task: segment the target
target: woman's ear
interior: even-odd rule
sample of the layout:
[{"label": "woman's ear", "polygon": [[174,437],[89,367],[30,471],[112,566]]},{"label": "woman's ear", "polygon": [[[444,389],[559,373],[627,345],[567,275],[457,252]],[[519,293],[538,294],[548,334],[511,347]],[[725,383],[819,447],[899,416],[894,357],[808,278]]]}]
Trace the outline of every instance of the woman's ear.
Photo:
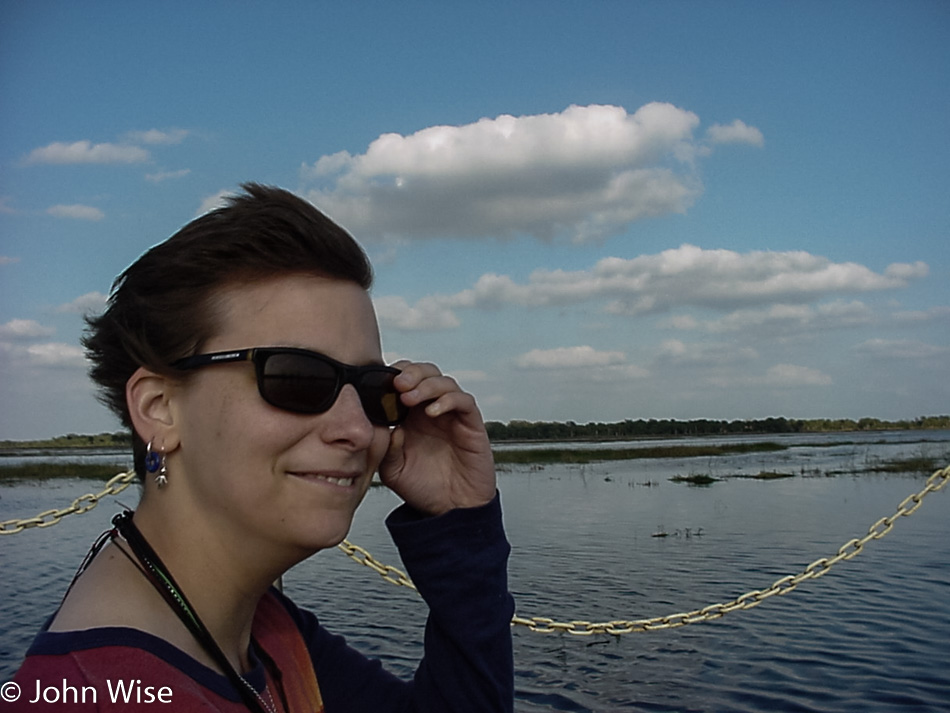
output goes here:
[{"label": "woman's ear", "polygon": [[180,424],[176,424],[175,413],[171,403],[177,383],[174,379],[153,372],[141,366],[130,378],[126,385],[126,399],[133,427],[140,437],[147,443],[154,440],[164,452],[169,452],[175,449],[179,443],[178,428]]}]

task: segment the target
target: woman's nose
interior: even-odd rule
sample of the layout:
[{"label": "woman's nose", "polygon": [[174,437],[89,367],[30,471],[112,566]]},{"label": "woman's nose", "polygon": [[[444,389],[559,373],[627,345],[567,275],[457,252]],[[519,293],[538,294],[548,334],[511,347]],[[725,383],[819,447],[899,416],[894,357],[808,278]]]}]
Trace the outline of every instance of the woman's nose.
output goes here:
[{"label": "woman's nose", "polygon": [[363,408],[359,395],[353,385],[347,383],[341,390],[336,400],[329,410],[324,413],[321,420],[324,426],[324,439],[329,442],[347,444],[355,450],[368,448],[371,444],[375,433],[375,427],[369,420]]}]

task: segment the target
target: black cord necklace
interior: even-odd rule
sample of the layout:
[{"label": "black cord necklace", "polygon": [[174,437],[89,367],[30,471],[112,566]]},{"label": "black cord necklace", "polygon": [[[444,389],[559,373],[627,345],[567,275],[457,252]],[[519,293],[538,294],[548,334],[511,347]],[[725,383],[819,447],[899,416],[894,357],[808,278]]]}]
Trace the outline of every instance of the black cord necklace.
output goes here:
[{"label": "black cord necklace", "polygon": [[[276,713],[275,707],[269,706],[252,685],[235,670],[177,584],[169,571],[133,522],[133,512],[128,510],[115,516],[112,521],[115,528],[109,533],[110,539],[115,540],[117,535],[121,535],[141,564],[140,568],[149,580],[204,649],[224,672],[248,708],[255,713]],[[270,657],[255,643],[257,649],[266,664]]]}]

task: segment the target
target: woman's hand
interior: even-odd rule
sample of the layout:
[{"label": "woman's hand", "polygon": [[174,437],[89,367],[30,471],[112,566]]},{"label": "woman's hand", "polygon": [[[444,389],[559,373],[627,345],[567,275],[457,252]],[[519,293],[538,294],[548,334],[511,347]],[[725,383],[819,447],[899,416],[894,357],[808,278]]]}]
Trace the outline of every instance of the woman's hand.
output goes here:
[{"label": "woman's hand", "polygon": [[485,505],[494,498],[496,485],[493,457],[482,417],[473,396],[463,391],[453,379],[442,374],[436,365],[403,361],[393,365],[403,371],[394,379],[404,404],[410,407],[406,420],[392,432],[389,450],[379,466],[381,481],[415,509],[431,515],[438,515],[453,509]]}]

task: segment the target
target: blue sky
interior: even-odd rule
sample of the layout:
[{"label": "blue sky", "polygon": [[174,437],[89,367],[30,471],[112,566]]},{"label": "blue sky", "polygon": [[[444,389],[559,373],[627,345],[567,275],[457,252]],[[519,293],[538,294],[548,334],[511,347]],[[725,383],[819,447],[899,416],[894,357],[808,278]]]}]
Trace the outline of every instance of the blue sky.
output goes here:
[{"label": "blue sky", "polygon": [[606,421],[643,418],[873,417],[895,419],[950,412],[950,131],[950,5],[944,2],[488,2],[461,4],[426,2],[4,2],[0,11],[0,440],[115,430],[116,422],[95,400],[79,345],[83,311],[100,309],[113,278],[138,255],[248,180],[277,184],[312,200],[354,232],[377,266],[376,300],[387,357],[436,361],[476,394],[487,419]]}]

